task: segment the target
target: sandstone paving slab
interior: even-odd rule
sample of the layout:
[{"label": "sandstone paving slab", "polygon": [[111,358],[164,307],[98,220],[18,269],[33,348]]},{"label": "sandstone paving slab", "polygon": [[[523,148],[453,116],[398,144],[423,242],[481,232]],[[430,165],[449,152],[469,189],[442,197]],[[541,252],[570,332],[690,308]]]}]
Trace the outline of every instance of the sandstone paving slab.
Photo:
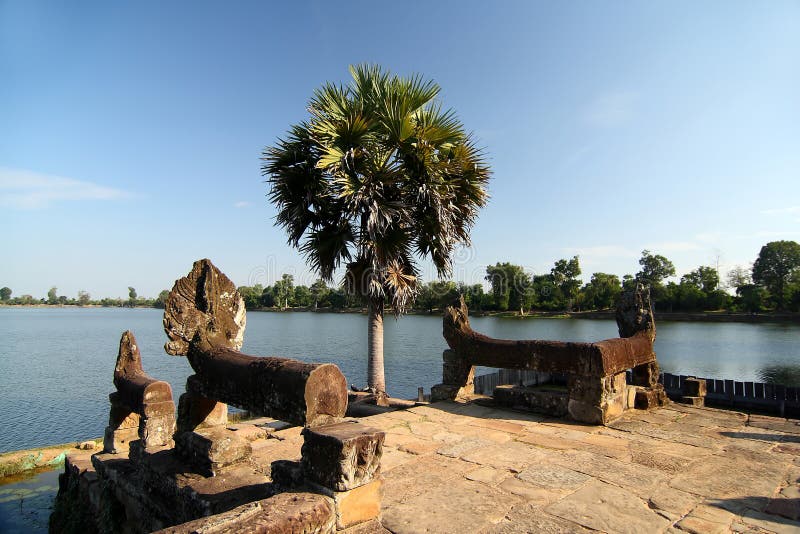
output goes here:
[{"label": "sandstone paving slab", "polygon": [[430,487],[437,485],[444,485],[448,482],[457,478],[461,478],[464,474],[477,468],[475,464],[456,459],[436,455],[434,456],[414,456],[414,461],[407,462],[394,468],[389,473],[385,473],[383,502],[385,506],[392,503],[401,502],[406,499],[424,492],[430,497]]},{"label": "sandstone paving slab", "polygon": [[716,448],[699,447],[682,443],[668,441],[639,434],[628,433],[631,453],[638,451],[648,451],[654,454],[661,453],[686,458],[688,462],[701,459],[721,452],[722,447],[722,443],[719,439]]},{"label": "sandstone paving slab", "polygon": [[570,450],[576,447],[577,442],[563,439],[553,435],[549,435],[545,433],[537,432],[535,433],[527,432],[514,437],[516,441],[546,449],[561,450]]},{"label": "sandstone paving slab", "polygon": [[478,427],[494,430],[506,433],[517,434],[523,432],[527,426],[506,420],[494,419],[490,418],[488,419],[480,419],[474,420],[471,424]]},{"label": "sandstone paving slab", "polygon": [[695,460],[685,456],[677,456],[658,451],[652,451],[645,448],[636,448],[631,452],[630,461],[642,466],[654,469],[670,474],[676,474],[686,470]]},{"label": "sandstone paving slab", "polygon": [[410,408],[406,411],[422,416],[424,420],[427,420],[442,423],[446,423],[458,420],[460,415],[443,410],[439,405],[442,403],[437,403],[430,405],[421,405]]},{"label": "sandstone paving slab", "polygon": [[800,530],[800,522],[794,521],[780,516],[768,514],[748,509],[743,512],[741,516],[741,521],[745,524],[779,534],[797,534]]},{"label": "sandstone paving slab", "polygon": [[498,484],[499,489],[522,498],[529,503],[534,504],[538,507],[543,507],[551,504],[571,493],[571,490],[556,490],[535,485],[521,480],[515,476],[509,476]]},{"label": "sandstone paving slab", "polygon": [[569,424],[552,422],[544,422],[544,423],[526,428],[526,432],[531,433],[538,433],[558,437],[566,440],[579,441],[583,440],[587,434],[592,434],[597,432],[601,427],[590,425]]},{"label": "sandstone paving slab", "polygon": [[409,410],[397,410],[393,411],[387,412],[385,414],[381,414],[377,416],[372,416],[368,419],[370,420],[369,424],[372,425],[371,421],[373,417],[377,417],[398,420],[408,422],[420,422],[425,420],[425,416],[422,415]]},{"label": "sandstone paving slab", "polygon": [[414,455],[389,447],[384,447],[383,451],[383,455],[381,459],[381,472],[385,474],[387,473],[396,467],[410,461],[414,458]]},{"label": "sandstone paving slab", "polygon": [[676,519],[684,516],[700,502],[701,498],[694,494],[674,489],[667,486],[657,486],[647,500],[650,508],[668,514]]},{"label": "sandstone paving slab", "polygon": [[514,435],[506,432],[481,427],[470,424],[458,424],[448,426],[448,429],[453,432],[465,437],[477,438],[496,443],[504,443],[510,441]]},{"label": "sandstone paving slab", "polygon": [[470,437],[472,438],[466,438],[458,442],[445,444],[435,451],[440,455],[452,458],[458,458],[467,453],[474,450],[490,446],[494,443],[492,442],[479,438]]},{"label": "sandstone paving slab", "polygon": [[684,413],[686,416],[683,421],[699,424],[705,423],[720,426],[727,426],[734,427],[745,424],[748,419],[748,415],[738,411],[704,407],[696,407],[684,404],[676,403],[670,405],[671,409]]},{"label": "sandstone paving slab", "polygon": [[772,430],[790,434],[800,435],[800,423],[796,420],[789,420],[781,418],[756,415],[751,415],[748,420],[748,425],[752,427],[760,428],[768,430]]},{"label": "sandstone paving slab", "polygon": [[541,423],[543,426],[571,432],[594,433],[605,427],[598,425],[594,425],[560,418],[546,417]]},{"label": "sandstone paving slab", "polygon": [[700,436],[688,433],[681,428],[680,423],[671,423],[667,425],[655,425],[639,422],[630,422],[626,424],[621,423],[613,427],[622,430],[627,430],[633,433],[665,441],[690,445],[701,448],[713,449],[718,448],[718,443],[711,439],[705,436]]},{"label": "sandstone paving slab", "polygon": [[597,481],[591,481],[582,488],[555,503],[544,508],[547,513],[592,529],[608,532],[638,534],[646,532],[660,532],[669,526],[671,522],[650,509],[646,502],[629,492],[612,485]]},{"label": "sandstone paving slab", "polygon": [[631,456],[630,441],[625,439],[599,434],[587,434],[581,441],[585,450],[622,460],[630,460]]},{"label": "sandstone paving slab", "polygon": [[466,473],[464,476],[469,480],[480,482],[491,485],[495,485],[508,477],[510,472],[503,469],[499,469],[489,466],[483,466]]},{"label": "sandstone paving slab", "polygon": [[718,455],[713,455],[693,464],[691,470],[677,474],[670,480],[669,485],[674,488],[711,498],[739,497],[744,496],[771,496],[782,486],[788,466],[781,462],[769,457],[755,457],[744,454],[740,450]]},{"label": "sandstone paving slab", "polygon": [[491,486],[462,478],[433,484],[427,484],[425,493],[412,496],[400,502],[385,503],[382,512],[382,523],[387,529],[396,534],[441,533],[463,533],[480,531],[503,520],[513,505],[520,503],[520,499]]},{"label": "sandstone paving slab", "polygon": [[413,435],[420,437],[429,437],[441,431],[441,426],[436,423],[428,421],[422,421],[418,422],[409,422],[408,427]]},{"label": "sandstone paving slab", "polygon": [[751,427],[743,427],[739,429],[731,430],[720,429],[710,430],[705,434],[711,439],[716,440],[724,440],[728,443],[734,444],[738,447],[764,453],[769,451],[774,448],[777,443],[791,443],[792,438],[797,438],[788,434]]},{"label": "sandstone paving slab", "polygon": [[418,440],[408,442],[398,447],[398,450],[415,455],[433,454],[441,445],[436,442],[418,439]]},{"label": "sandstone paving slab", "polygon": [[396,448],[402,445],[409,443],[420,441],[419,437],[415,436],[409,432],[386,432],[385,435],[384,445],[387,446]]},{"label": "sandstone paving slab", "polygon": [[459,442],[465,439],[463,435],[453,432],[446,430],[445,431],[441,431],[431,436],[432,439],[441,443],[447,443],[451,444]]},{"label": "sandstone paving slab", "polygon": [[480,534],[514,534],[518,533],[531,534],[586,534],[592,531],[570,521],[544,513],[541,508],[531,503],[517,504],[507,513],[505,518],[499,523],[483,530]]},{"label": "sandstone paving slab", "polygon": [[634,463],[623,462],[612,458],[584,451],[566,451],[560,455],[551,457],[550,461],[557,464],[593,477],[610,484],[629,490],[642,498],[649,498],[654,488],[662,485],[666,485],[669,479],[667,475]]},{"label": "sandstone paving slab", "polygon": [[527,446],[521,443],[512,441],[504,444],[498,444],[474,449],[460,455],[460,459],[480,465],[488,465],[500,469],[506,469],[518,473],[530,465],[541,463],[546,457],[545,455],[533,448]]},{"label": "sandstone paving slab", "polygon": [[390,418],[388,414],[380,414],[361,418],[359,421],[371,427],[387,432],[396,427],[407,427],[409,421],[391,416]]},{"label": "sandstone paving slab", "polygon": [[576,490],[582,486],[592,478],[587,475],[561,466],[550,464],[539,464],[525,469],[519,472],[515,477],[521,480],[539,486],[550,489]]}]

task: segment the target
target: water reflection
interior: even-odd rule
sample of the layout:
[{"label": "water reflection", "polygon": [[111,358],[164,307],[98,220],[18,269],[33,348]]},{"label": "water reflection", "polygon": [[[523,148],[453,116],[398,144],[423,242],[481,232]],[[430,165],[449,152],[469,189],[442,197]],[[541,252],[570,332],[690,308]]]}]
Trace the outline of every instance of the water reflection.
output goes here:
[{"label": "water reflection", "polygon": [[760,381],[768,383],[796,386],[800,385],[800,364],[796,365],[768,366],[761,368],[758,372]]}]

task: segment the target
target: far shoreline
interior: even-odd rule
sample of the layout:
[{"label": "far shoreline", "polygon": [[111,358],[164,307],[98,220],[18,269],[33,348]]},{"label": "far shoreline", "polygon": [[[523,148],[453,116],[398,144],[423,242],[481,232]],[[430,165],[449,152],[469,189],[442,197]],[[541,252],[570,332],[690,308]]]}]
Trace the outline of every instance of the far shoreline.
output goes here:
[{"label": "far shoreline", "polygon": [[[697,312],[673,312],[655,311],[656,321],[736,323],[787,323],[800,324],[800,313],[750,313],[719,311]],[[471,310],[470,317],[493,317],[505,319],[569,319],[614,320],[616,313],[612,310],[572,311],[529,311],[522,315],[515,311],[500,311],[475,312]],[[335,309],[329,308],[293,307],[282,309],[276,307],[262,308],[247,309],[248,312],[280,313],[313,313],[354,314],[367,315],[367,308],[353,308]],[[117,308],[138,309],[164,309],[151,306],[105,306],[94,304],[80,306],[72,304],[0,304],[0,308],[39,309],[61,308],[66,309],[113,309]],[[404,315],[442,317],[443,311],[435,308],[432,312],[427,310],[410,310]]]}]

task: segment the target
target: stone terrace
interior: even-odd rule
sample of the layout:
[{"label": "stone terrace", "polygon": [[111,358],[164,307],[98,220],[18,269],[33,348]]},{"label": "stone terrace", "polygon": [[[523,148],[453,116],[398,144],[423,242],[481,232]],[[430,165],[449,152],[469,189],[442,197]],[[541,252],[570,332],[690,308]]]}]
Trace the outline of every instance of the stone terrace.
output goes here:
[{"label": "stone terrace", "polygon": [[676,404],[649,412],[633,410],[608,427],[583,425],[471,404],[440,403],[364,418],[362,422],[387,432],[382,467],[385,479],[382,520],[384,528],[396,533],[443,532],[586,532],[593,530],[612,532],[800,532],[800,485],[800,426],[793,421]]},{"label": "stone terrace", "polygon": [[[360,418],[360,422],[387,432],[381,467],[384,479],[382,526],[374,521],[347,530],[354,533],[493,532],[693,532],[800,532],[800,425],[794,421],[677,404],[649,411],[631,410],[608,427],[586,425],[471,403],[464,404],[447,401]],[[188,490],[194,506],[214,514],[232,507],[231,501],[264,499],[270,495],[269,462],[278,459],[299,459],[302,440],[299,427],[281,428],[265,419],[228,425],[252,443],[253,454],[246,463],[227,467],[216,477],[182,474],[173,483]],[[126,460],[101,453],[98,459],[111,476],[124,480]],[[97,480],[87,454],[69,459],[76,470],[87,470],[89,484]],[[161,466],[156,456],[148,468],[169,473],[171,464]]]}]

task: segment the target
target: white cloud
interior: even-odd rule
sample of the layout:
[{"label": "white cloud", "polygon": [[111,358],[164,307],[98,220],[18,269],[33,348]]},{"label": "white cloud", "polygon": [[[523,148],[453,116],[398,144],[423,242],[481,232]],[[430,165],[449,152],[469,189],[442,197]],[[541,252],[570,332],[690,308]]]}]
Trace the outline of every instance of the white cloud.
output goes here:
[{"label": "white cloud", "polygon": [[235,203],[234,202],[234,207],[237,208],[242,208],[249,207],[251,204],[251,202],[245,201],[239,201]]},{"label": "white cloud", "polygon": [[585,119],[592,124],[603,127],[611,127],[620,125],[626,122],[632,118],[634,114],[634,109],[638,100],[638,94],[628,91],[617,91],[603,94],[597,97],[589,106],[586,112]]},{"label": "white cloud", "polygon": [[129,192],[93,183],[60,176],[45,174],[27,170],[0,167],[0,206],[6,206],[19,209],[30,209],[45,208],[54,202],[76,200],[111,200],[132,196]]}]

